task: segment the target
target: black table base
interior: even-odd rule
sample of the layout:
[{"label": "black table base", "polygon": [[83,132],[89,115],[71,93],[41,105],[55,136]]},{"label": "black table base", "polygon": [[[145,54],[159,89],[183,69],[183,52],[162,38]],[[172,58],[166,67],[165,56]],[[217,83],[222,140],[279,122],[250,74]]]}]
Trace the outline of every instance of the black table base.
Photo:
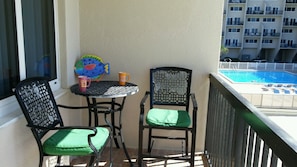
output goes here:
[{"label": "black table base", "polygon": [[[122,111],[126,100],[126,96],[134,94],[138,92],[138,86],[132,83],[128,83],[124,86],[120,86],[117,81],[99,81],[101,82],[92,81],[90,87],[84,92],[80,92],[78,84],[73,85],[70,89],[72,93],[86,97],[87,103],[88,105],[89,121],[88,123],[91,127],[93,122],[94,126],[111,127],[112,135],[115,144],[117,148],[121,148],[120,147],[117,136],[120,136],[121,143],[127,158],[131,167],[133,165],[127,150],[125,144],[122,131]],[[101,125],[98,120],[98,115],[104,114],[105,123]],[[119,120],[117,123],[115,120],[115,115],[117,112],[119,115]],[[120,99],[121,97],[121,102],[119,103],[116,102],[116,99]],[[111,101],[107,101],[103,100],[104,99],[111,99]],[[100,102],[97,102],[97,99],[102,99]],[[110,115],[110,121],[106,118]],[[106,107],[104,110],[104,106]]]}]

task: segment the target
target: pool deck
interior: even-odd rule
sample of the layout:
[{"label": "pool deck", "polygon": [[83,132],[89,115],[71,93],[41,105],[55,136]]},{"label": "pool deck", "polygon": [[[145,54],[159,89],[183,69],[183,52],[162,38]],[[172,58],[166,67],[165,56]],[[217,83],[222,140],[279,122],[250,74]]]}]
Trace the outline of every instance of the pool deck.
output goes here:
[{"label": "pool deck", "polygon": [[293,109],[297,109],[297,85],[295,84],[273,84],[243,83],[233,83],[229,81],[229,80],[222,76],[221,78],[222,78],[234,89],[254,105],[257,107],[266,108],[278,108]]},{"label": "pool deck", "polygon": [[232,87],[241,93],[254,93],[259,94],[257,93],[264,94],[276,94],[293,95],[297,95],[297,85],[287,84],[237,84],[231,83]]},{"label": "pool deck", "polygon": [[277,125],[281,128],[289,135],[297,141],[297,133],[296,129],[297,121],[297,88],[292,85],[282,84],[273,84],[269,85],[265,84],[236,84],[232,83],[228,80],[223,77],[228,84],[229,84],[238,92],[249,101],[258,108],[266,115]]},{"label": "pool deck", "polygon": [[[295,91],[297,88],[294,88],[294,86],[289,87],[285,84],[280,85],[278,84],[269,85],[267,84],[236,84],[232,83],[224,77],[220,77],[222,78],[244,97],[258,108],[274,122],[283,129],[297,141],[297,133],[296,129],[297,121],[297,92]],[[261,63],[239,62],[220,62],[220,69],[229,69],[233,70],[236,69],[240,69],[247,70],[245,69],[258,70],[267,70],[272,71],[279,70],[283,70],[291,72],[297,74],[297,64],[287,63]]]}]

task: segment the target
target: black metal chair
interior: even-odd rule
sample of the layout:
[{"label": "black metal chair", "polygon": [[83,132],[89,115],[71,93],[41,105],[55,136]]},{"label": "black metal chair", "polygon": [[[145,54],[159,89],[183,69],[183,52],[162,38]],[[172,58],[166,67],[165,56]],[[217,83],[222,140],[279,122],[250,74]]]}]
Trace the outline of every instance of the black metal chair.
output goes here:
[{"label": "black metal chair", "polygon": [[[194,93],[190,93],[192,70],[178,67],[160,67],[158,68],[150,69],[150,91],[147,91],[141,101],[140,106],[139,129],[138,164],[139,166],[143,166],[143,158],[182,159],[190,162],[190,166],[194,166],[195,150],[197,115],[197,104]],[[168,139],[181,140],[185,142],[185,147],[182,156],[175,157],[171,157],[164,155],[153,154],[152,151],[154,140],[151,139]],[[168,131],[168,130],[185,131],[184,136],[169,136],[164,133],[161,135],[155,135],[152,131],[156,129]],[[146,154],[143,150],[143,137],[145,129],[148,129],[148,149]],[[145,114],[145,103],[147,100],[150,96],[150,110]],[[189,132],[191,132],[191,140],[190,155],[188,151]],[[192,108],[193,106],[192,115],[189,111],[190,105],[190,101],[192,101]]]},{"label": "black metal chair", "polygon": [[[107,128],[99,127],[68,126],[64,126],[62,118],[58,109],[58,107],[63,107],[71,109],[86,108],[84,107],[70,107],[62,105],[57,105],[47,79],[40,77],[35,77],[33,78],[25,79],[18,84],[15,89],[15,95],[17,99],[28,124],[27,125],[32,131],[38,146],[40,154],[39,161],[39,167],[42,167],[44,156],[58,156],[58,160],[57,165],[60,165],[61,156],[65,155],[72,156],[91,156],[90,161],[88,165],[91,166],[98,165],[100,155],[108,143],[110,143],[110,166],[112,166],[111,155],[111,139],[109,130]],[[47,132],[53,132],[52,136]],[[45,139],[46,133],[49,137]]]}]

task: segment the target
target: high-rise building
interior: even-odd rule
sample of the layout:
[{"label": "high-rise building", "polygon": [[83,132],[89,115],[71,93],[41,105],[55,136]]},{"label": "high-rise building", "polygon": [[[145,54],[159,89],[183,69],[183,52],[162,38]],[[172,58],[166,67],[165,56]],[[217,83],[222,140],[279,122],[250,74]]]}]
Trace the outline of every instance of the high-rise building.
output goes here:
[{"label": "high-rise building", "polygon": [[221,56],[221,59],[228,57],[242,61],[256,61],[279,62],[297,62],[297,0],[225,0],[223,23],[222,30],[222,46],[228,48],[228,53]]}]

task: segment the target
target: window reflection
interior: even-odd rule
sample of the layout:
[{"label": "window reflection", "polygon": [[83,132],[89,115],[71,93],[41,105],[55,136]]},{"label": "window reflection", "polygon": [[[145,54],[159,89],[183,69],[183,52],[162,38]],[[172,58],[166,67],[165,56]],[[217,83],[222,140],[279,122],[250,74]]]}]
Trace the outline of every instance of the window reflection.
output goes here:
[{"label": "window reflection", "polygon": [[26,0],[22,1],[23,19],[24,33],[25,53],[26,69],[26,73],[27,77],[40,76],[45,76],[55,80],[56,76],[56,61],[55,42],[54,19],[54,14],[53,1],[45,0]]},{"label": "window reflection", "polygon": [[[16,18],[20,14],[21,10],[15,11],[15,0],[0,0],[0,74],[0,100],[13,95],[12,90],[20,80],[20,78],[25,78],[37,76],[45,76],[52,80],[57,78],[55,38],[54,9],[53,0],[21,0],[22,14],[23,32],[17,32],[17,27]],[[25,63],[21,57],[20,59],[19,51],[23,53],[22,49],[18,50],[18,47],[24,45]],[[17,36],[24,37],[24,42],[18,40]],[[22,63],[22,67],[18,65]]]},{"label": "window reflection", "polygon": [[19,81],[19,71],[18,60],[17,37],[16,31],[15,12],[15,6],[14,1],[0,0],[0,26],[1,24],[0,33],[0,99],[2,99],[12,95],[13,94],[12,89]]}]

